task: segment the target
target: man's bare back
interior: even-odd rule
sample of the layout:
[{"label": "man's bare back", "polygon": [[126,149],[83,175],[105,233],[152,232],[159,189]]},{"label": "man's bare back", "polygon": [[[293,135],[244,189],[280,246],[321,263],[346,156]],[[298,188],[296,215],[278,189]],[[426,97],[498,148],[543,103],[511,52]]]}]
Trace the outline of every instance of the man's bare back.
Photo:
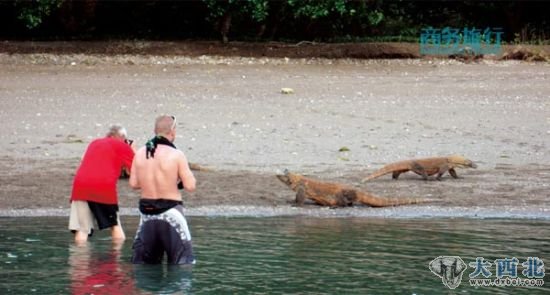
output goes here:
[{"label": "man's bare back", "polygon": [[129,181],[132,188],[141,189],[141,197],[145,199],[164,199],[182,201],[181,195],[177,187],[178,180],[181,179],[185,190],[191,192],[195,190],[195,178],[189,167],[188,162],[185,156],[181,151],[165,145],[158,145],[153,157],[146,158],[146,148],[143,147],[139,149],[134,158]]},{"label": "man's bare back", "polygon": [[162,263],[163,257],[166,256],[168,264],[194,264],[195,260],[192,249],[191,236],[183,211],[182,198],[178,188],[178,181],[181,180],[185,189],[190,192],[195,191],[196,181],[189,167],[188,162],[183,152],[177,149],[173,143],[176,137],[176,120],[174,116],[162,115],[156,118],[154,131],[155,137],[148,141],[145,146],[138,150],[133,160],[129,182],[131,187],[135,189],[141,189],[141,198],[139,202],[140,222],[133,245],[132,264],[155,264]]}]

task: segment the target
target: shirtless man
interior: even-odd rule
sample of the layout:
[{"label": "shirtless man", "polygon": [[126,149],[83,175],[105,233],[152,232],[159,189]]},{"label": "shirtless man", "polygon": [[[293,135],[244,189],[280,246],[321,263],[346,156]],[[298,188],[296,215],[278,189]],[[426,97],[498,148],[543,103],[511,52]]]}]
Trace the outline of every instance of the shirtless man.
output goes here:
[{"label": "shirtless man", "polygon": [[132,262],[136,264],[154,264],[161,263],[164,253],[167,252],[167,263],[172,264],[194,264],[195,260],[193,254],[191,236],[183,213],[182,198],[178,187],[190,192],[194,192],[196,182],[195,178],[189,167],[188,162],[183,152],[177,149],[173,144],[176,134],[176,117],[163,115],[158,117],[155,122],[155,137],[147,142],[146,146],[139,149],[136,153],[131,169],[129,183],[132,188],[141,190],[141,196],[139,207],[141,213],[139,225],[133,247]]}]

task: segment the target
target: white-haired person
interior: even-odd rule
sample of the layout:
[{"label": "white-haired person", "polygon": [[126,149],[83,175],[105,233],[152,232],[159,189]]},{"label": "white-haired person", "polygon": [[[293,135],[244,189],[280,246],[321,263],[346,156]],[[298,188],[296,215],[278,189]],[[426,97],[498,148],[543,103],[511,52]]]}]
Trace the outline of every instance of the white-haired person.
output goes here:
[{"label": "white-haired person", "polygon": [[93,233],[95,223],[99,230],[110,228],[113,242],[120,242],[125,240],[125,235],[120,222],[118,205],[117,182],[122,169],[130,170],[135,152],[131,141],[127,139],[127,133],[125,128],[119,125],[112,125],[105,137],[93,140],[88,146],[74,178],[71,196],[71,203],[69,228],[74,234],[75,242],[85,242]]}]

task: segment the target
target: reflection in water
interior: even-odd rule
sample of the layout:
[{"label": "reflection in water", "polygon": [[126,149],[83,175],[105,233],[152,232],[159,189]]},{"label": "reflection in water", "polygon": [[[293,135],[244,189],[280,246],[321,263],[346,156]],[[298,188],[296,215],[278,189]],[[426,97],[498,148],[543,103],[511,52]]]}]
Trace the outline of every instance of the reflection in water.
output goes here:
[{"label": "reflection in water", "polygon": [[191,273],[192,266],[172,265],[134,265],[134,271],[133,271],[136,284],[139,289],[157,294],[168,294],[179,293],[187,294],[191,293],[192,279],[192,271]]},{"label": "reflection in water", "polygon": [[133,265],[126,259],[121,259],[121,253],[122,243],[114,244],[112,248],[107,250],[94,248],[92,243],[70,244],[68,262],[71,281],[71,294],[141,294],[150,292],[156,294],[166,294],[181,293],[188,294],[191,290],[191,267],[174,265]]},{"label": "reflection in water", "polygon": [[121,252],[121,244],[113,244],[113,248],[108,251],[93,251],[93,246],[89,243],[73,244],[69,247],[69,273],[71,280],[71,288],[72,294],[132,294],[135,289],[133,279],[129,274],[128,270],[120,260]]}]

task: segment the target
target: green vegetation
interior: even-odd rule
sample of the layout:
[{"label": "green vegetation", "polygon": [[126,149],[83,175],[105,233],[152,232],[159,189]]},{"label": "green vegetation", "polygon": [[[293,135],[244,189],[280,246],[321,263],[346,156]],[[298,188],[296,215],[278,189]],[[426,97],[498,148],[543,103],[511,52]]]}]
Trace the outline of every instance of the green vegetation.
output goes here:
[{"label": "green vegetation", "polygon": [[168,39],[220,39],[226,42],[230,40],[261,41],[299,41],[303,40],[331,42],[395,41],[417,42],[421,29],[428,26],[462,28],[466,27],[487,28],[503,28],[505,41],[512,43],[525,43],[546,44],[550,34],[550,22],[546,16],[550,8],[550,1],[429,1],[389,0],[218,0],[183,1],[147,0],[142,1],[56,0],[16,0],[11,2],[0,1],[0,37],[10,39],[94,39],[117,38]]},{"label": "green vegetation", "polygon": [[49,16],[51,12],[59,8],[63,2],[63,0],[40,0],[32,1],[18,0],[13,3],[18,13],[17,18],[23,22],[28,29],[32,29],[38,27],[42,23],[43,19]]}]

